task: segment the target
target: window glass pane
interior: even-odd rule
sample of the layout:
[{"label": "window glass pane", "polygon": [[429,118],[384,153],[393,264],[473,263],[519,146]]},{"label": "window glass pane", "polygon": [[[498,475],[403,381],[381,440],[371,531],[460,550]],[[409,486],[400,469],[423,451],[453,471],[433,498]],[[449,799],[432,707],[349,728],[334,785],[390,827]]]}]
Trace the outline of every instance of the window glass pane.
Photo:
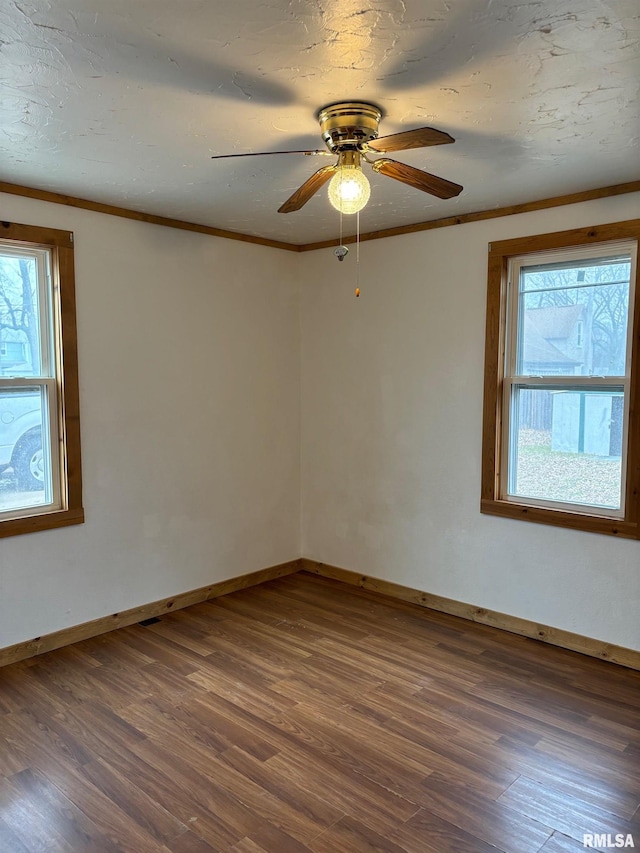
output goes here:
[{"label": "window glass pane", "polygon": [[41,376],[40,308],[36,257],[0,251],[0,376]]},{"label": "window glass pane", "polygon": [[0,387],[0,512],[8,512],[19,509],[45,505],[52,502],[52,485],[50,455],[48,441],[43,445],[42,436],[49,436],[47,420],[46,392],[43,387]]},{"label": "window glass pane", "polygon": [[509,471],[509,492],[511,496],[616,509],[621,509],[621,456],[623,443],[623,417],[624,401],[622,389],[592,390],[580,389],[555,390],[515,388]]},{"label": "window glass pane", "polygon": [[630,256],[611,259],[574,261],[569,264],[554,264],[520,267],[517,346],[517,371],[519,375],[563,375],[625,376],[627,372],[626,358],[631,262]]}]

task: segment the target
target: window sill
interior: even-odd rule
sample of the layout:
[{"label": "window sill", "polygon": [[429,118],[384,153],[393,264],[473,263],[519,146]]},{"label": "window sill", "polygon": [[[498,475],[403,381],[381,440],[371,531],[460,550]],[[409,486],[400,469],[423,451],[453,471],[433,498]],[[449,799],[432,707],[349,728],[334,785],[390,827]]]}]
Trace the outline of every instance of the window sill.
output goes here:
[{"label": "window sill", "polygon": [[10,519],[0,522],[0,538],[53,529],[84,523],[84,512],[83,508],[62,510],[27,517]]},{"label": "window sill", "polygon": [[487,499],[482,499],[480,509],[482,513],[513,519],[526,520],[537,523],[590,532],[611,535],[621,538],[638,539],[640,535],[637,523],[620,519],[603,516],[598,516],[521,504],[510,501]]}]

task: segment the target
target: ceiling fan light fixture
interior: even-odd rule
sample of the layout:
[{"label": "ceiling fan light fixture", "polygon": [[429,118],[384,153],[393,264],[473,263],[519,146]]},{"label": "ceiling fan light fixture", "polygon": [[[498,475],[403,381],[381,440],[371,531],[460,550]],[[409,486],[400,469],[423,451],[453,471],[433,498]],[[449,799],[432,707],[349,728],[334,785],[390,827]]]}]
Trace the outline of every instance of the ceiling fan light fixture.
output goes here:
[{"label": "ceiling fan light fixture", "polygon": [[222,155],[214,155],[213,159],[241,156],[263,156],[270,154],[337,155],[337,163],[322,167],[309,177],[278,209],[278,213],[290,213],[299,210],[329,181],[329,203],[342,214],[358,213],[368,202],[370,195],[370,185],[361,168],[361,158],[369,163],[375,172],[442,199],[449,199],[458,195],[463,189],[461,185],[400,162],[384,157],[369,160],[368,154],[378,155],[451,143],[455,141],[448,133],[429,127],[416,128],[380,137],[378,133],[382,112],[376,105],[363,102],[340,102],[323,107],[317,116],[327,150],[298,150]]},{"label": "ceiling fan light fixture", "polygon": [[370,183],[360,167],[355,165],[341,165],[329,183],[328,194],[330,202],[335,209],[344,214],[355,214],[365,207],[370,197]]}]

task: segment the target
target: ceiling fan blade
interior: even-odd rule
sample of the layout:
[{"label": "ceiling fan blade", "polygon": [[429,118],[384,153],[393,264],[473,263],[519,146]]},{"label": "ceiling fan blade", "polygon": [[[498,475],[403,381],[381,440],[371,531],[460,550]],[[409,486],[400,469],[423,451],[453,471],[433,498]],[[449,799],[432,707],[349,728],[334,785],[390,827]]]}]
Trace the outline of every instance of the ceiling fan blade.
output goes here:
[{"label": "ceiling fan blade", "polygon": [[455,183],[405,164],[386,158],[381,158],[372,163],[372,167],[375,172],[382,174],[407,184],[415,188],[443,199],[448,199],[456,196],[462,191],[463,187]]},{"label": "ceiling fan blade", "polygon": [[235,154],[213,155],[210,159],[222,159],[257,156],[265,156],[283,154],[294,154],[313,155],[334,156],[329,150],[291,150],[289,151],[252,152]]},{"label": "ceiling fan blade", "polygon": [[449,144],[456,141],[447,133],[428,127],[423,127],[386,136],[371,140],[366,144],[369,149],[382,153],[391,152],[444,144]]},{"label": "ceiling fan blade", "polygon": [[279,213],[287,213],[296,211],[303,207],[320,188],[330,179],[337,169],[337,164],[332,164],[321,168],[310,177],[304,184],[300,186],[278,210]]}]

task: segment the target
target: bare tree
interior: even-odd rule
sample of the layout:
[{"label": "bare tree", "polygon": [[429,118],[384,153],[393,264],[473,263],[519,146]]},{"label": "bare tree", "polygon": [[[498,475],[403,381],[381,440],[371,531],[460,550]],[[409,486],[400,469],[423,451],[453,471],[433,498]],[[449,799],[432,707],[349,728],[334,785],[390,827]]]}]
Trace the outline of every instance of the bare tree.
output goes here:
[{"label": "bare tree", "polygon": [[[6,341],[25,342],[29,350],[29,362],[36,370],[39,363],[39,340],[37,324],[37,312],[35,271],[29,259],[0,257],[0,337]],[[3,330],[11,331],[11,335],[1,335]]]},{"label": "bare tree", "polygon": [[628,285],[612,284],[606,287],[594,289],[592,300],[594,363],[594,369],[607,375],[619,375],[624,373],[626,358],[626,337],[629,301],[629,292]]}]

